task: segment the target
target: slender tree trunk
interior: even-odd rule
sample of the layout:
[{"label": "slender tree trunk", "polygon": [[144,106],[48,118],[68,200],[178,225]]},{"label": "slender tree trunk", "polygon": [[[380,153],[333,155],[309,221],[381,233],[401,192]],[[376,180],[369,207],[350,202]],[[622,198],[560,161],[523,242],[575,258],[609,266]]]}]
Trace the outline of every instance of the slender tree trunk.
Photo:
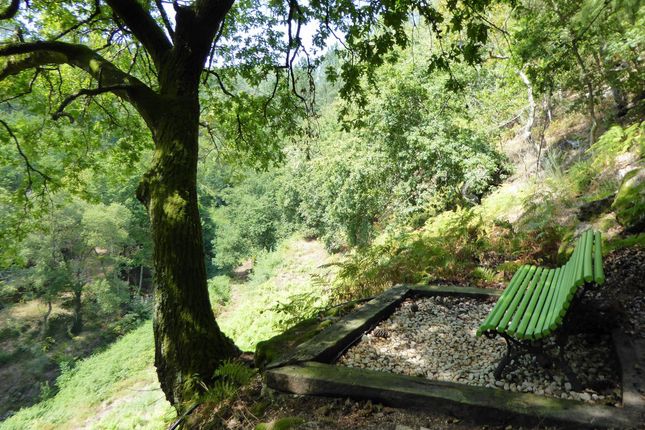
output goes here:
[{"label": "slender tree trunk", "polygon": [[545,146],[546,146],[545,135],[546,130],[550,124],[551,120],[551,109],[550,94],[545,94],[544,98],[542,103],[544,115],[542,127],[539,134],[539,148],[537,156],[536,171],[539,173],[542,166],[541,161],[542,153]]},{"label": "slender tree trunk", "polygon": [[74,299],[73,303],[74,305],[74,312],[72,325],[70,329],[70,332],[75,335],[79,334],[82,330],[83,325],[82,320],[82,286],[77,286],[74,290]]},{"label": "slender tree trunk", "polygon": [[526,123],[524,129],[523,136],[524,140],[538,152],[539,152],[539,148],[535,144],[532,138],[532,131],[535,121],[535,109],[536,105],[534,99],[532,83],[526,74],[521,70],[516,71],[527,88],[528,112]]},{"label": "slender tree trunk", "polygon": [[238,355],[239,351],[232,341],[221,332],[216,322],[208,297],[201,224],[198,209],[196,182],[198,150],[199,107],[196,88],[192,96],[166,96],[153,135],[156,147],[152,168],[146,175],[138,191],[139,198],[148,206],[154,242],[155,290],[154,322],[155,346],[155,364],[162,389],[168,400],[180,410],[195,395],[196,379],[207,383],[211,381],[214,370],[222,360]]},{"label": "slender tree trunk", "polygon": [[44,315],[42,327],[40,336],[41,340],[45,338],[48,329],[49,323],[49,318],[51,314],[52,310],[52,303],[51,298],[47,298],[47,306],[48,306],[46,314]]},{"label": "slender tree trunk", "polygon": [[581,71],[581,77],[587,89],[587,99],[588,109],[591,121],[591,124],[589,132],[589,146],[595,141],[595,134],[597,127],[597,120],[595,110],[595,93],[592,78],[590,75],[579,50],[577,42],[575,39],[572,43],[572,50]]},{"label": "slender tree trunk", "polygon": [[138,298],[139,296],[140,298],[141,294],[143,279],[143,265],[140,265],[139,278],[138,284],[138,288],[136,294]]}]

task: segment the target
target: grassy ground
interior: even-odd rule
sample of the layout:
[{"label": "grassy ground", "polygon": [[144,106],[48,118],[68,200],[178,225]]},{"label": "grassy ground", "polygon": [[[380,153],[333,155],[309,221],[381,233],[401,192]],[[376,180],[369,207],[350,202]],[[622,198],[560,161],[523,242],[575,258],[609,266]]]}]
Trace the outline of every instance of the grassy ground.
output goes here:
[{"label": "grassy ground", "polygon": [[218,320],[223,331],[235,340],[237,345],[244,350],[253,351],[257,342],[267,339],[278,334],[292,322],[302,317],[307,317],[313,310],[326,304],[329,299],[329,280],[331,269],[322,267],[332,261],[320,242],[294,238],[282,243],[275,252],[262,255],[258,258],[248,281],[232,283],[231,304],[224,309]]},{"label": "grassy ground", "polygon": [[99,318],[91,318],[87,310],[83,330],[78,336],[72,336],[67,332],[72,320],[72,310],[62,301],[53,302],[47,331],[42,332],[43,319],[47,311],[47,304],[38,299],[8,305],[0,311],[0,420],[18,409],[35,403],[53,393],[56,378],[61,374],[61,363],[70,363],[89,356],[114,341],[117,335],[108,323]]},{"label": "grassy ground", "polygon": [[[118,340],[105,351],[81,361],[72,369],[65,371],[57,381],[58,392],[50,398],[19,412],[0,424],[1,430],[48,429],[160,429],[168,425],[175,417],[174,411],[164,397],[159,387],[153,365],[153,341],[151,324],[147,323]],[[286,241],[274,252],[258,256],[248,282],[231,282],[231,302],[220,311],[218,321],[224,331],[244,349],[253,350],[256,343],[277,334],[288,320],[302,316],[310,309],[324,304],[327,299],[325,278],[330,270],[318,267],[330,262],[330,257],[319,242],[302,240],[296,237]],[[312,283],[320,287],[312,289]]]}]

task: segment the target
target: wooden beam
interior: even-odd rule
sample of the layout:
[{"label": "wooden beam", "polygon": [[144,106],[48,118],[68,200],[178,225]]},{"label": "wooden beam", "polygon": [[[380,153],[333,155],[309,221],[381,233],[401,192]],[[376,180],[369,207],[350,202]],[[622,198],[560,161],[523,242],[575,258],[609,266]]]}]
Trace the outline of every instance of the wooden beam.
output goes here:
[{"label": "wooden beam", "polygon": [[577,401],[552,398],[528,393],[516,393],[498,389],[472,386],[449,382],[427,380],[422,378],[369,370],[336,366],[314,362],[307,362],[269,370],[265,374],[265,381],[268,386],[278,390],[297,394],[365,399],[396,407],[415,408],[430,410],[440,409],[456,415],[488,420],[502,417],[541,425],[545,422],[566,423],[591,427],[635,428],[641,424],[634,415],[620,408],[601,405],[592,405]]}]

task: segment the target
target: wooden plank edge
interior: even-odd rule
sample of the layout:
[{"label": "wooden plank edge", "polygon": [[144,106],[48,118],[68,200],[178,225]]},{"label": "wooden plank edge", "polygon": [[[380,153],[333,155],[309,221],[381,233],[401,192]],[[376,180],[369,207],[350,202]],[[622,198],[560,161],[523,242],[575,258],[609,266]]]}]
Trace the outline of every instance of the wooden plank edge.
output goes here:
[{"label": "wooden plank edge", "polygon": [[331,362],[340,354],[356,342],[364,332],[388,316],[409,293],[409,287],[402,285],[398,285],[386,291],[365,304],[362,308],[343,317],[309,340],[296,347],[293,352],[267,365],[267,369],[275,368],[289,364],[307,361],[316,361]]},{"label": "wooden plank edge", "polygon": [[512,417],[539,423],[546,421],[560,422],[593,427],[616,427],[623,428],[636,427],[641,424],[634,416],[623,409],[601,405],[590,405],[575,401],[550,398],[527,393],[515,393],[497,389],[471,386],[370,370],[343,367],[314,362],[307,362],[270,370],[265,373],[265,383],[271,388],[296,394],[337,397],[348,397],[361,400],[367,399],[390,406],[431,410],[438,408],[456,414],[471,413],[480,418],[499,418],[500,411]]},{"label": "wooden plank edge", "polygon": [[475,297],[483,298],[490,297],[497,297],[501,296],[504,290],[486,288],[449,286],[421,285],[413,284],[411,285],[406,285],[409,289],[411,295],[428,296],[434,296],[441,295]]}]

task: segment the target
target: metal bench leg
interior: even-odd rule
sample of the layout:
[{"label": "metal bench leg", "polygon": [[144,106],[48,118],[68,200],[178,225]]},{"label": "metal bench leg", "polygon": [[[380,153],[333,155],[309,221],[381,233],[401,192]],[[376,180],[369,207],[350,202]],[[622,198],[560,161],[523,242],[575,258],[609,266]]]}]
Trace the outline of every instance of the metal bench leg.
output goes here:
[{"label": "metal bench leg", "polygon": [[579,391],[577,392],[584,390],[581,384],[577,378],[575,374],[565,360],[558,358],[556,361],[568,380],[571,384],[573,391]]},{"label": "metal bench leg", "polygon": [[506,366],[510,363],[511,359],[509,350],[501,360],[498,365],[494,373],[494,376],[496,380],[500,380],[502,378],[503,372]]},{"label": "metal bench leg", "polygon": [[512,361],[513,351],[512,342],[506,336],[502,336],[505,340],[507,347],[507,351],[500,361],[494,373],[495,380],[499,380],[503,377],[503,372],[507,365]]}]

